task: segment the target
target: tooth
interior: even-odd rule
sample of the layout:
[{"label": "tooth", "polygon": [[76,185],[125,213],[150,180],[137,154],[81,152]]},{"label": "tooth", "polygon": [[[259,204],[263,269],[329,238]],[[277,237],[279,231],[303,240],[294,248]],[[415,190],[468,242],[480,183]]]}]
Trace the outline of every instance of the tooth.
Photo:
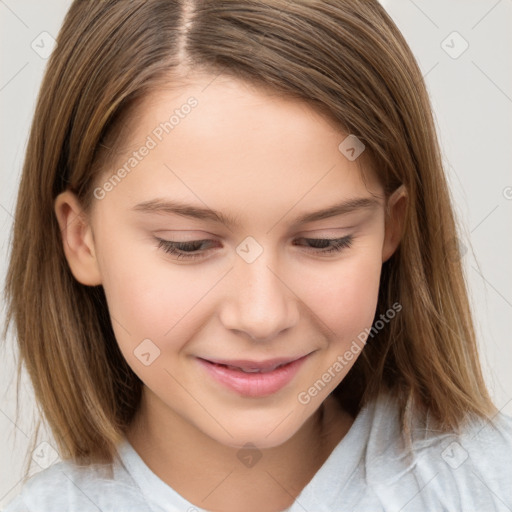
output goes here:
[{"label": "tooth", "polygon": [[266,369],[261,369],[253,368],[255,369],[246,368],[242,368],[234,366],[228,365],[224,365],[228,368],[232,370],[241,371],[245,373],[267,373],[275,370],[275,369],[285,365],[287,363],[283,363]]},{"label": "tooth", "polygon": [[230,370],[242,371],[246,373],[255,373],[261,371],[258,369],[244,369],[239,367],[228,365],[227,366]]}]

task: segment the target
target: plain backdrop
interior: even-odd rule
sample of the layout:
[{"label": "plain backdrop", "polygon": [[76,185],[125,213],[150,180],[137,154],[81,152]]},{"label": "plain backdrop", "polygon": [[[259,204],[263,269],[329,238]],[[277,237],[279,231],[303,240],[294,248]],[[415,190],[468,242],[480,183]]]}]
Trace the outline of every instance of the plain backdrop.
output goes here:
[{"label": "plain backdrop", "polygon": [[[512,0],[382,0],[384,4],[409,43],[423,72],[432,101],[449,181],[462,227],[463,262],[466,270],[486,378],[496,405],[512,415],[512,351],[510,333],[512,326],[512,231],[512,153],[512,73],[510,55],[512,44]],[[0,0],[0,93],[1,129],[0,208],[1,283],[3,288],[18,183],[36,98],[46,63],[41,38],[56,37],[65,14],[71,2],[67,0]],[[30,383],[24,374],[21,401],[22,418],[15,425],[14,346],[12,336],[7,339],[6,351],[1,351],[0,376],[0,507],[19,493],[22,464],[33,430],[36,410]],[[46,432],[42,439],[50,446],[55,446],[50,433]]]}]

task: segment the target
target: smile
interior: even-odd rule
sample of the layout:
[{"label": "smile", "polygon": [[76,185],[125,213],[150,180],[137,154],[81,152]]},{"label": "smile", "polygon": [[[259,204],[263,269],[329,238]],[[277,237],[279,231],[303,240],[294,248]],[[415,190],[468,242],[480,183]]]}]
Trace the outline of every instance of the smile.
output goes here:
[{"label": "smile", "polygon": [[264,397],[276,393],[290,383],[310,354],[291,361],[284,362],[276,360],[259,363],[248,361],[237,361],[236,364],[226,364],[199,358],[197,359],[201,366],[213,380],[225,387],[243,396],[250,397]]}]

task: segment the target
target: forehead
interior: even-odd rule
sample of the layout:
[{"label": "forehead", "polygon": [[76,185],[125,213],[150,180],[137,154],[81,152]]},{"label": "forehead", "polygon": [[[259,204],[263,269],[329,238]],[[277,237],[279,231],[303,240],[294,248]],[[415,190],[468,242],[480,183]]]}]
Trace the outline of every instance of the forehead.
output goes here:
[{"label": "forehead", "polygon": [[155,91],[139,102],[125,129],[113,163],[102,177],[103,181],[116,174],[122,174],[123,178],[109,195],[109,199],[124,197],[132,203],[169,195],[181,200],[190,199],[216,203],[218,209],[225,209],[225,205],[238,203],[246,209],[251,203],[263,208],[272,201],[291,206],[292,202],[317,203],[320,199],[326,204],[367,193],[369,188],[378,191],[379,185],[371,170],[362,165],[362,159],[351,161],[339,148],[348,135],[332,120],[307,103],[264,90],[233,79],[206,75],[176,87]]}]

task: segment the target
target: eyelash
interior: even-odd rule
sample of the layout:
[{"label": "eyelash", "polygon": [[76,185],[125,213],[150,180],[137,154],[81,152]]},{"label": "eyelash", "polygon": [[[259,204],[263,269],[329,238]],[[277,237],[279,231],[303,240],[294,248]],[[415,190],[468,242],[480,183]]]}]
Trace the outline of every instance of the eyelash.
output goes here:
[{"label": "eyelash", "polygon": [[[158,242],[158,247],[164,250],[167,254],[175,255],[177,259],[187,259],[191,260],[201,258],[204,253],[187,251],[186,249],[193,249],[195,244],[200,244],[211,241],[209,240],[199,240],[184,242],[174,242],[155,237]],[[309,247],[312,249],[321,249],[315,252],[322,254],[335,254],[340,252],[344,249],[351,247],[353,240],[353,235],[348,235],[343,238],[327,239],[300,238],[310,243],[317,244],[327,243],[331,244],[331,248],[325,249],[316,247]]]}]

